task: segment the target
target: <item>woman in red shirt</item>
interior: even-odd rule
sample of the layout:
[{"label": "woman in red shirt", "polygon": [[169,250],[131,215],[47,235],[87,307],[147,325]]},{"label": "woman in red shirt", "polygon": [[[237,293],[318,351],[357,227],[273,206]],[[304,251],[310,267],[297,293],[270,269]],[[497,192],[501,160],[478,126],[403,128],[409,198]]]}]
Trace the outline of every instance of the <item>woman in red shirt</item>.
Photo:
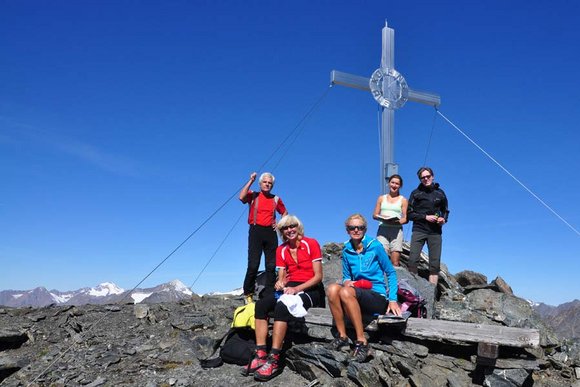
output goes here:
[{"label": "woman in red shirt", "polygon": [[[276,292],[267,294],[255,304],[255,316],[256,352],[253,359],[247,367],[248,372],[253,372],[256,380],[266,381],[281,373],[280,354],[287,328],[288,320],[293,316],[301,317],[311,307],[323,307],[325,300],[324,288],[322,284],[323,273],[322,266],[322,256],[319,243],[314,239],[304,236],[304,228],[302,223],[296,216],[286,215],[278,222],[277,229],[284,243],[276,249],[276,267],[278,271],[278,277],[275,286]],[[268,313],[274,310],[274,319],[271,351],[268,355],[266,342],[268,331]]]}]

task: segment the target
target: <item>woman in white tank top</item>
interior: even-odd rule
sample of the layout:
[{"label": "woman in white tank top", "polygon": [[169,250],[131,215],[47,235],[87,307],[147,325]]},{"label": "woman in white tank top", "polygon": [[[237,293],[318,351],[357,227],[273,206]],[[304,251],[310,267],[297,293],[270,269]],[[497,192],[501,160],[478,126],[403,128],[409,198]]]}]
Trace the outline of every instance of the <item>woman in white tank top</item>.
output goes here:
[{"label": "woman in white tank top", "polygon": [[394,266],[400,266],[400,255],[402,251],[403,234],[402,229],[402,225],[407,223],[407,210],[408,202],[406,198],[400,195],[399,191],[403,184],[402,176],[395,174],[388,179],[389,193],[378,197],[373,215],[374,219],[380,222],[377,234],[377,239],[382,243]]}]

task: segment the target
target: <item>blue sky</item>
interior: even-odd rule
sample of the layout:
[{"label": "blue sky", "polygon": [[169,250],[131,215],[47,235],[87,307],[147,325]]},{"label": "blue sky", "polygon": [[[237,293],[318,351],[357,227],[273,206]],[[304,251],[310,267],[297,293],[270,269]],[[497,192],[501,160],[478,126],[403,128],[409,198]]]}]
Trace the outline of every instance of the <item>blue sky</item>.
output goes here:
[{"label": "blue sky", "polygon": [[[396,32],[395,66],[412,88],[436,92],[442,97],[441,111],[578,230],[580,226],[578,156],[580,111],[578,104],[580,30],[576,20],[580,5],[571,1],[403,2],[393,1],[295,2],[242,1],[85,1],[81,2],[1,1],[0,6],[0,240],[0,289],[28,289],[39,286],[67,291],[108,281],[131,289],[248,180],[250,172],[259,169],[328,88],[331,69],[369,76],[380,64],[381,30],[386,19]],[[443,261],[452,273],[468,269],[484,273],[490,281],[500,275],[523,297],[556,305],[580,297],[580,260],[579,235],[563,223],[438,116],[431,107],[410,102],[396,112],[396,160],[403,176],[405,197],[418,183],[414,174],[425,158],[449,197],[451,214],[444,231]],[[275,191],[304,223],[307,234],[323,243],[346,240],[342,221],[355,211],[370,217],[379,191],[377,106],[369,93],[338,86],[331,88],[288,149],[288,141],[263,168],[276,174]],[[235,197],[141,285],[154,285],[177,278],[190,286],[245,208]],[[244,215],[193,287],[197,293],[241,287],[246,264],[247,228]],[[371,221],[370,233],[374,235],[377,225]]]}]

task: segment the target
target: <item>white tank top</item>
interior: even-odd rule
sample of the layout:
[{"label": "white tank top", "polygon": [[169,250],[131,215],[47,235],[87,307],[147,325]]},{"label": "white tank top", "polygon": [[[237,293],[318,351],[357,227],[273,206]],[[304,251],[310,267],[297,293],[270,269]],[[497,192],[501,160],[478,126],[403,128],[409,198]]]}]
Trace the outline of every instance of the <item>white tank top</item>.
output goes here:
[{"label": "white tank top", "polygon": [[[381,204],[380,215],[386,218],[402,218],[402,201],[403,197],[399,194],[399,198],[395,203],[390,203],[387,199],[387,193],[383,197]],[[381,224],[388,224],[385,222],[381,222]]]}]

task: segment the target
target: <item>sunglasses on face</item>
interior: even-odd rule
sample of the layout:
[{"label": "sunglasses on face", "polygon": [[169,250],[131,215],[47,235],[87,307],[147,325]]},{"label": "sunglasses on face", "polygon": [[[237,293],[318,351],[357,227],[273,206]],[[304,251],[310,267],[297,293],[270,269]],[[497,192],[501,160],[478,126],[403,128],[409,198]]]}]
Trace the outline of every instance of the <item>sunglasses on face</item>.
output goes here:
[{"label": "sunglasses on face", "polygon": [[352,226],[350,225],[346,227],[348,231],[353,231],[357,230],[364,231],[366,230],[366,226],[363,225],[359,226]]},{"label": "sunglasses on face", "polygon": [[421,176],[420,179],[423,180],[428,179],[432,177],[432,175],[423,175],[425,176]]},{"label": "sunglasses on face", "polygon": [[290,225],[284,226],[280,228],[283,232],[284,231],[288,229],[293,229],[299,226],[297,224],[294,224]]}]

